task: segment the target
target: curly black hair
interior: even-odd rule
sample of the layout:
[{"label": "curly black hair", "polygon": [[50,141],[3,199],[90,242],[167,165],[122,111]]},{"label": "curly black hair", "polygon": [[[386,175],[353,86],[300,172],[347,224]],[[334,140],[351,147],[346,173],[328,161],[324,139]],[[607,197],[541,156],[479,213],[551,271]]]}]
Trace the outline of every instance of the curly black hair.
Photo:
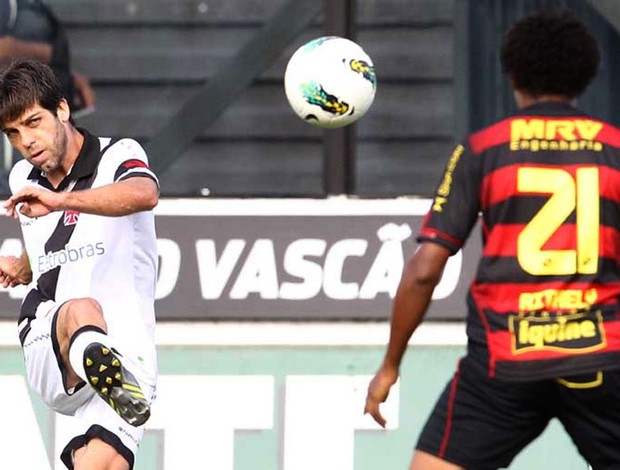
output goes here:
[{"label": "curly black hair", "polygon": [[534,96],[553,94],[574,98],[582,93],[597,73],[600,57],[597,41],[582,21],[567,11],[541,12],[529,15],[517,21],[506,34],[501,49],[501,60],[503,69],[511,79],[515,89]]}]

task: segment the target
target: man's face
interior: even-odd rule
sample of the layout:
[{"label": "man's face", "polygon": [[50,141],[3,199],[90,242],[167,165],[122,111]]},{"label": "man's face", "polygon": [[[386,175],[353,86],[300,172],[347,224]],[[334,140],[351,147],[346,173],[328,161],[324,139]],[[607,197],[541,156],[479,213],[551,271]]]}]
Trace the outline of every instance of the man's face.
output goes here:
[{"label": "man's face", "polygon": [[[16,121],[4,123],[3,131],[14,148],[27,160],[37,168],[49,174],[61,169],[61,165],[66,154],[67,142],[66,130],[61,119],[56,115],[37,104],[26,110]],[[58,109],[59,115],[63,114],[64,101]]]}]

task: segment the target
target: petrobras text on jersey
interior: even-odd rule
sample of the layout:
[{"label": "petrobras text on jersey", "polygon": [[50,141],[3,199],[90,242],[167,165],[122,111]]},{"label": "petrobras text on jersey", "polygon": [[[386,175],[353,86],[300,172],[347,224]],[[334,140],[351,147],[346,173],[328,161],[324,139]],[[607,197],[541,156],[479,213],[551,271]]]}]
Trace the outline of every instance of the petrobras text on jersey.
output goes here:
[{"label": "petrobras text on jersey", "polygon": [[57,267],[83,259],[87,258],[91,258],[95,256],[102,256],[105,252],[104,242],[97,242],[93,244],[89,243],[81,246],[73,247],[67,245],[61,250],[48,252],[44,255],[40,255],[37,260],[37,270],[39,274],[49,271]]}]

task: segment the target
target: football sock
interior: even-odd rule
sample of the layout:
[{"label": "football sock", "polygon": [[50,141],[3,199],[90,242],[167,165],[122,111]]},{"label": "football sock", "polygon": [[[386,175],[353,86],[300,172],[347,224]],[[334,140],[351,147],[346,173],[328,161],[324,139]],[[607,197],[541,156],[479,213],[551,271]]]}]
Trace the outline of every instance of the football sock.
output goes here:
[{"label": "football sock", "polygon": [[89,326],[80,329],[75,333],[71,339],[69,349],[69,359],[71,366],[78,376],[86,382],[88,383],[88,378],[84,368],[84,351],[91,343],[99,343],[108,347],[111,348],[109,337],[102,329],[94,326]]}]

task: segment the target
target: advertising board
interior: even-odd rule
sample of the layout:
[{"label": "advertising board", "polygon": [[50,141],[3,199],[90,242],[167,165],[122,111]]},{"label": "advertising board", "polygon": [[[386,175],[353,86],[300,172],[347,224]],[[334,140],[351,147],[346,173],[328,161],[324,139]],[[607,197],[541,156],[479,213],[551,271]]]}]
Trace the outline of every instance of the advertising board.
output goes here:
[{"label": "advertising board", "polygon": [[[416,248],[415,238],[431,200],[409,198],[377,200],[332,198],[328,199],[238,199],[163,199],[155,211],[160,262],[157,290],[156,312],[159,320],[378,320],[388,318],[391,305],[404,265]],[[464,297],[477,261],[480,244],[479,232],[475,230],[465,248],[452,257],[436,290],[428,319],[464,319]],[[18,224],[12,219],[0,218],[0,255],[21,253],[21,246]],[[0,286],[0,318],[15,318],[25,289],[4,290]]]}]

